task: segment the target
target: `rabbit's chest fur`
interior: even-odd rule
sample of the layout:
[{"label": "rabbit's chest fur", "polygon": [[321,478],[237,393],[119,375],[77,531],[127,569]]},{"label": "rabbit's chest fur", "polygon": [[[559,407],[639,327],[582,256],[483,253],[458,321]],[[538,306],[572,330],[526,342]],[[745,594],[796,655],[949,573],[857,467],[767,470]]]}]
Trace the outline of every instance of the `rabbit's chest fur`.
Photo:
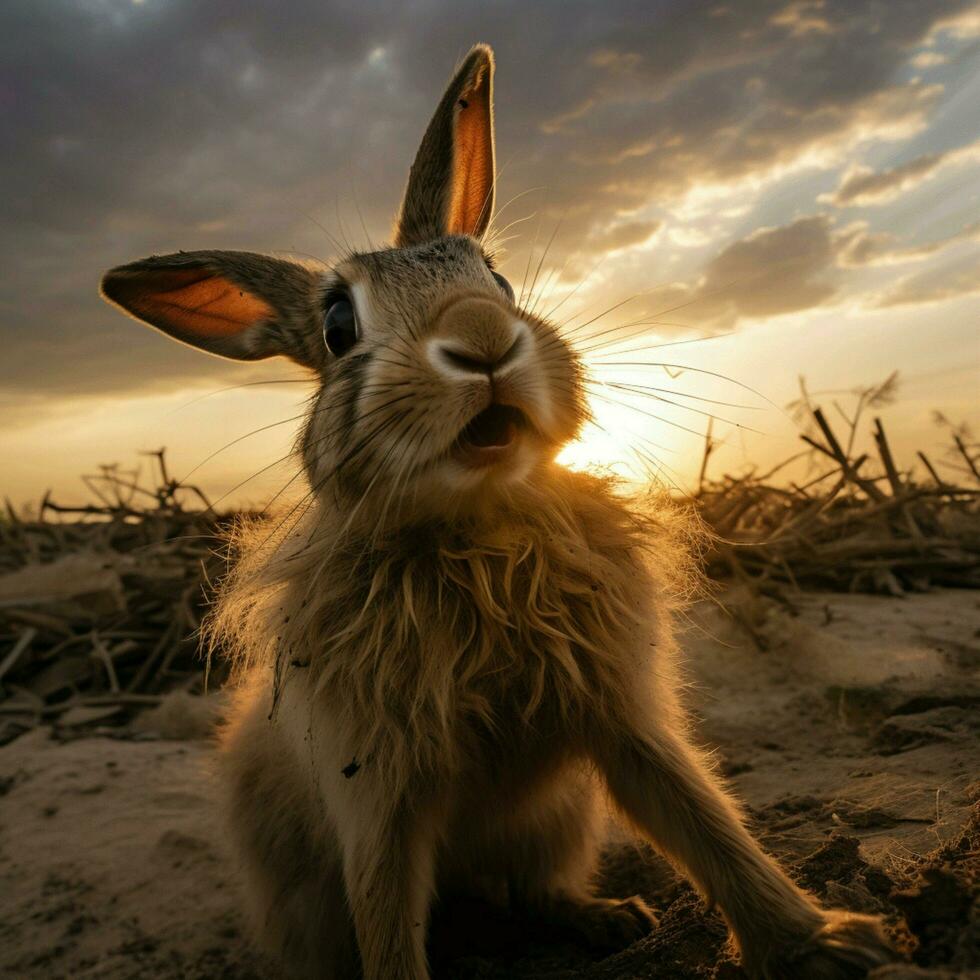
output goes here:
[{"label": "rabbit's chest fur", "polygon": [[[363,540],[335,553],[313,576],[291,579],[269,626],[276,632],[275,701],[285,689],[305,703],[300,717],[316,718],[339,763],[366,760],[397,783],[417,774],[477,780],[514,771],[513,759],[522,758],[520,769],[551,766],[551,757],[578,742],[590,714],[614,712],[616,701],[649,672],[650,661],[669,646],[657,583],[640,551],[646,544],[631,513],[601,485],[582,479],[577,497],[542,508],[459,527],[427,524],[405,529],[372,545]],[[305,722],[296,732],[306,738]]]}]

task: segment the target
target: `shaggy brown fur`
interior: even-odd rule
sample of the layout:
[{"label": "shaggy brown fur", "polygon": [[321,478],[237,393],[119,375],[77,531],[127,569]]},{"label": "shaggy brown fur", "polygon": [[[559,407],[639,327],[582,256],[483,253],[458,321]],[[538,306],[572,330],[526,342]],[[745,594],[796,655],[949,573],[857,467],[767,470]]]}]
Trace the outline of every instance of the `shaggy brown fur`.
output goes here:
[{"label": "shaggy brown fur", "polygon": [[[300,442],[308,491],[283,517],[240,529],[239,562],[225,583],[208,635],[235,656],[240,687],[221,742],[228,818],[245,869],[256,930],[299,977],[425,980],[427,919],[434,896],[476,895],[571,925],[593,942],[626,943],[654,926],[654,918],[640,899],[601,900],[590,893],[606,797],[723,911],[750,975],[771,978],[857,977],[891,957],[877,924],[869,918],[825,911],[789,880],[753,840],[704,756],[690,741],[679,697],[672,613],[690,582],[690,545],[673,511],[627,500],[610,481],[564,470],[553,459],[586,417],[579,360],[554,325],[517,306],[502,292],[475,237],[485,229],[483,201],[492,199],[491,58],[482,46],[471,52],[441,101],[412,171],[397,238],[403,247],[349,257],[310,285],[305,269],[282,279],[287,295],[240,274],[248,263],[200,254],[131,265],[107,275],[105,293],[137,315],[206,349],[246,357],[277,349],[314,368],[321,382]],[[350,349],[330,354],[310,342],[338,297],[356,313],[357,337]],[[197,265],[206,288],[165,271]],[[231,328],[213,326],[214,304]]]}]

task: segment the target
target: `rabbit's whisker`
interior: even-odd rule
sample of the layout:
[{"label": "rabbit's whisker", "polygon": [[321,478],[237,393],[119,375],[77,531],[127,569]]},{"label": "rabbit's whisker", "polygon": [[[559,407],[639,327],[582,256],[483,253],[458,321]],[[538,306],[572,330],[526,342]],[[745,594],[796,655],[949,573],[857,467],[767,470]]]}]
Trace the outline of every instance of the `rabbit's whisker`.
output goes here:
[{"label": "rabbit's whisker", "polygon": [[[219,503],[257,477],[297,454],[298,449],[294,447],[285,455],[262,467],[227,491],[213,502],[215,504]],[[275,494],[265,504],[262,510],[267,511],[292,483],[302,475],[302,470],[297,470]],[[341,425],[319,437],[311,445],[316,446],[342,430],[345,426]],[[391,404],[387,402],[368,412],[363,418],[367,418]],[[313,411],[312,416],[329,410],[334,406],[329,405]],[[337,404],[344,403],[339,399]]]},{"label": "rabbit's whisker", "polygon": [[[250,437],[288,423],[311,418],[324,412],[329,411],[348,400],[345,398],[319,407],[314,410],[261,426],[246,433],[232,440],[210,454],[188,471],[180,482],[185,483],[189,477],[221,453]],[[387,389],[407,383],[408,382],[397,382],[363,387],[360,392]],[[288,459],[292,452],[281,459]]]},{"label": "rabbit's whisker", "polygon": [[[613,398],[612,396],[607,395],[603,396],[610,402],[649,417],[655,420],[702,438],[703,433],[692,429],[678,422],[664,418],[628,402]],[[592,383],[586,382],[587,386]]]},{"label": "rabbit's whisker", "polygon": [[305,503],[306,507],[299,516],[297,523],[303,517],[315,500],[317,495],[343,466],[357,455],[370,441],[396,421],[395,416],[385,419],[362,439],[358,443],[343,459],[320,480],[295,504],[258,545],[260,553],[295,512]]},{"label": "rabbit's whisker", "polygon": [[558,302],[541,317],[545,320],[551,321],[554,315],[567,301],[571,299],[590,281],[592,277],[605,261],[608,256],[605,252],[594,264],[584,278]]},{"label": "rabbit's whisker", "polygon": [[543,215],[538,214],[534,235],[528,254],[524,273],[516,305],[522,310],[525,302],[526,289],[537,246],[538,239],[540,235]]},{"label": "rabbit's whisker", "polygon": [[605,384],[612,384],[616,387],[629,391],[643,397],[657,398],[660,393],[677,397],[688,398],[707,403],[749,411],[761,411],[761,406],[748,405],[709,398],[691,393],[678,391],[672,389],[641,385],[621,381],[613,382],[590,375],[596,383]]},{"label": "rabbit's whisker", "polygon": [[583,337],[575,342],[577,351],[584,354],[610,347],[615,344],[624,343],[648,332],[644,329],[634,331],[626,336],[616,336],[599,343],[595,343],[601,338],[610,336],[635,327],[662,326],[689,329],[689,325],[672,321],[663,321],[659,317],[649,318],[645,316],[606,328]]},{"label": "rabbit's whisker", "polygon": [[[676,449],[660,445],[655,443],[647,436],[635,432],[631,429],[627,429],[627,434],[645,440],[652,446],[662,451],[670,453],[677,453]],[[623,407],[632,408],[632,406],[622,406],[622,403],[618,402],[614,399],[600,392],[592,391],[589,396],[605,402],[609,404]],[[591,419],[592,424],[598,424],[595,419]]]},{"label": "rabbit's whisker", "polygon": [[781,408],[759,391],[735,379],[723,374],[694,366],[663,362],[631,361],[604,361],[602,367],[658,367],[678,371],[689,371],[693,373],[701,374],[728,382],[750,393],[763,400],[770,406],[785,414]]},{"label": "rabbit's whisker", "polygon": [[331,246],[335,249],[337,253],[345,258],[349,258],[355,254],[348,244],[341,243],[323,224],[310,213],[304,213],[303,216],[315,226],[329,239]]},{"label": "rabbit's whisker", "polygon": [[562,328],[562,334],[565,339],[568,340],[574,337],[587,327],[601,319],[616,310],[641,297],[645,293],[636,293],[613,304],[584,322],[578,324],[572,325],[575,317],[571,318]]},{"label": "rabbit's whisker", "polygon": [[311,378],[302,378],[261,380],[248,382],[216,389],[196,397],[167,412],[164,417],[168,417],[173,414],[199,402],[216,396],[220,394],[255,386],[279,384],[311,384]]},{"label": "rabbit's whisker", "polygon": [[[591,354],[589,359],[595,363],[601,363],[600,359],[612,356],[622,356],[633,353],[638,353],[662,348],[702,343],[734,335],[732,330],[728,332],[706,336],[644,345],[623,350],[609,350],[603,353]],[[679,326],[687,326],[663,321],[653,321],[656,325]]]},{"label": "rabbit's whisker", "polygon": [[654,393],[638,390],[634,387],[617,382],[591,380],[588,384],[599,384],[612,389],[632,394],[662,403],[731,425],[736,428],[750,431],[756,434],[762,434],[758,430],[726,418],[718,416],[704,410],[678,402]]},{"label": "rabbit's whisker", "polygon": [[[533,296],[538,280],[545,261],[560,229],[567,215],[567,208],[557,222],[542,252],[535,270],[534,276],[528,289],[528,295],[529,301]],[[534,301],[529,312],[530,317],[534,317],[534,312],[543,294],[543,290]],[[522,289],[522,301],[523,299],[523,287]],[[522,306],[527,305],[522,302]]]}]

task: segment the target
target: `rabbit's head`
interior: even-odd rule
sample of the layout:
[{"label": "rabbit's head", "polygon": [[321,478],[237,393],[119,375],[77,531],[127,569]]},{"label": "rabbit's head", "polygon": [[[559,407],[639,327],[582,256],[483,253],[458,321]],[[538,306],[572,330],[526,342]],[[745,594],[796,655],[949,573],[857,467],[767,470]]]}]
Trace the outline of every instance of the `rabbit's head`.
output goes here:
[{"label": "rabbit's head", "polygon": [[320,384],[299,444],[312,489],[325,497],[376,497],[388,507],[397,500],[425,509],[455,506],[467,500],[492,501],[497,490],[528,479],[575,435],[586,413],[578,360],[551,324],[518,306],[512,289],[481,245],[495,202],[492,96],[493,60],[489,47],[477,46],[469,53],[444,94],[420,145],[396,224],[394,247],[348,256],[327,270],[251,253],[222,251],[190,252],[146,259],[108,271],[102,283],[105,298],[172,337],[214,354],[245,360],[283,354],[314,371]]}]

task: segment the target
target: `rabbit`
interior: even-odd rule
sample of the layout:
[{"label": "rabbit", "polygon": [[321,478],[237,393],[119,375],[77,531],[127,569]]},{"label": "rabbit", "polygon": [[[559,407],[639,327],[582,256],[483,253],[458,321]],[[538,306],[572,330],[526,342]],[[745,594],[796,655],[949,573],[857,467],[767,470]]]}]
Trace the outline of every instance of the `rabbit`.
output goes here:
[{"label": "rabbit", "polygon": [[238,560],[222,587],[208,625],[210,643],[233,651],[238,682],[220,742],[220,772],[231,839],[240,858],[257,935],[295,977],[419,980],[429,977],[427,930],[433,897],[472,896],[575,930],[600,949],[627,945],[656,927],[655,916],[640,897],[600,898],[592,890],[608,802],[675,865],[724,916],[747,973],[760,979],[857,977],[894,957],[876,919],[824,908],[797,886],[756,843],[705,753],[693,744],[681,699],[673,621],[680,598],[679,570],[691,566],[683,532],[626,496],[609,477],[563,469],[555,457],[588,417],[581,362],[557,326],[521,307],[482,245],[494,208],[493,54],[480,44],[463,59],[431,119],[410,172],[391,247],[346,256],[330,269],[246,252],[207,251],[152,257],[110,270],[101,283],[106,300],[180,341],[216,355],[246,360],[284,354],[308,369],[319,384],[297,444],[308,491],[284,518],[239,529]]}]

